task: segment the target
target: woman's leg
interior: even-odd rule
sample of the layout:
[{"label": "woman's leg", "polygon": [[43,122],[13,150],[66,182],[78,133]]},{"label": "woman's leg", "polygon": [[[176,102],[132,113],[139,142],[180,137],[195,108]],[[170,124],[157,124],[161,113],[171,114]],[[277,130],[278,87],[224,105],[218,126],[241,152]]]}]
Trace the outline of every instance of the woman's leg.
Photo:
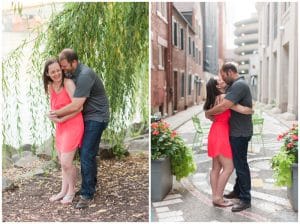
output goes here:
[{"label": "woman's leg", "polygon": [[64,198],[62,202],[63,203],[67,203],[72,202],[73,198],[75,194],[75,185],[76,183],[75,178],[76,168],[73,164],[73,160],[75,155],[76,150],[74,150],[74,151],[66,153],[62,153],[61,156],[61,164],[63,172],[63,178],[66,183],[68,187],[68,190],[66,194],[67,197]]},{"label": "woman's leg", "polygon": [[[68,186],[65,180],[64,175],[65,175],[63,171],[63,168],[62,171],[62,182],[61,191],[57,194],[52,196],[49,200],[52,201],[56,201],[62,199],[66,194],[68,190]],[[56,151],[58,152],[58,158],[60,165],[61,163],[61,153],[60,151]]]},{"label": "woman's leg", "polygon": [[218,157],[216,157],[212,159],[212,169],[210,173],[210,181],[212,192],[212,199],[213,201],[216,200],[217,185],[220,171],[221,169],[221,165],[217,158]]},{"label": "woman's leg", "polygon": [[222,170],[218,178],[218,181],[216,189],[216,197],[221,198],[223,202],[223,195],[225,187],[229,178],[232,173],[234,168],[232,159],[227,158],[221,155],[219,156],[218,157],[219,163],[221,164],[222,168]]}]

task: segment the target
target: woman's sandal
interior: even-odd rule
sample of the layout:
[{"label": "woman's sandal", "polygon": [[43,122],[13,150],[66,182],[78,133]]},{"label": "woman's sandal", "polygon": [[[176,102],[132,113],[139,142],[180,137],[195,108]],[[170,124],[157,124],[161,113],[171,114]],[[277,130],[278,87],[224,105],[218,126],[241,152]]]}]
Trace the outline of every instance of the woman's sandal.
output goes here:
[{"label": "woman's sandal", "polygon": [[75,196],[75,194],[70,194],[72,195],[65,195],[60,202],[63,204],[71,204]]},{"label": "woman's sandal", "polygon": [[215,207],[228,207],[233,206],[233,203],[227,200],[219,199],[221,200],[214,201],[212,202]]},{"label": "woman's sandal", "polygon": [[55,194],[57,195],[53,195],[53,196],[49,198],[49,201],[53,202],[63,199],[63,197],[66,195]]}]

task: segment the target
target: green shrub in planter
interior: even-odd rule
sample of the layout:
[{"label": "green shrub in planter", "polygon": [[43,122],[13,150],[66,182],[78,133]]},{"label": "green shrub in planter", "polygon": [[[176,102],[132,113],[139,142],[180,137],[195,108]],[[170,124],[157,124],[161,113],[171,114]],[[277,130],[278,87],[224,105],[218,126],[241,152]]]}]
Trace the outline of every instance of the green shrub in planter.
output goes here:
[{"label": "green shrub in planter", "polygon": [[292,164],[297,163],[298,163],[298,125],[293,125],[293,127],[288,131],[278,136],[278,140],[283,140],[283,144],[280,149],[278,153],[274,156],[273,156],[271,161],[272,163],[272,167],[274,171],[274,176],[276,183],[276,185],[281,186],[286,186],[290,187],[292,183],[292,179],[291,172]]},{"label": "green shrub in planter", "polygon": [[196,165],[194,161],[193,156],[192,149],[186,146],[183,140],[176,132],[171,130],[166,122],[162,120],[156,122],[152,122],[151,127],[151,159],[153,160],[164,157],[169,157],[171,160],[171,169],[172,173],[176,178],[177,181],[184,177],[188,176],[196,171]]}]

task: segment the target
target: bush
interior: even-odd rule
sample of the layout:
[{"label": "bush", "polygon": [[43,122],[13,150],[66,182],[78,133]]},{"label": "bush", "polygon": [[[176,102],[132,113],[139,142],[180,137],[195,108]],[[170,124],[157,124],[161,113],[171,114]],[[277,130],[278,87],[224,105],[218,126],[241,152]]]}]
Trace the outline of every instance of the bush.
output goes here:
[{"label": "bush", "polygon": [[176,176],[176,180],[180,180],[181,178],[189,176],[192,173],[196,171],[196,165],[193,158],[193,154],[191,148],[187,147],[184,142],[182,138],[174,131],[169,128],[169,124],[162,120],[156,122],[152,122],[151,127],[151,159],[153,160],[164,157],[170,157],[171,161],[171,168],[172,174]]},{"label": "bush", "polygon": [[294,124],[292,128],[288,131],[278,136],[277,140],[281,141],[282,140],[283,140],[283,144],[281,147],[279,152],[274,156],[273,156],[271,161],[273,170],[274,170],[274,178],[276,182],[276,185],[281,186],[286,186],[290,187],[292,182],[291,172],[291,168],[293,163],[298,163],[298,125]]}]

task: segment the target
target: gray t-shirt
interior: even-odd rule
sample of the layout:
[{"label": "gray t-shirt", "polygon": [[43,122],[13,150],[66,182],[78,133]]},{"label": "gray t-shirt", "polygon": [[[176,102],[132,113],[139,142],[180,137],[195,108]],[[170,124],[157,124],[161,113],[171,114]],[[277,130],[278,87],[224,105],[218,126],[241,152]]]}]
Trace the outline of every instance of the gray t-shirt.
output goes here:
[{"label": "gray t-shirt", "polygon": [[[225,99],[229,100],[235,104],[239,104],[243,106],[252,107],[252,98],[249,86],[247,84],[243,78],[239,77],[238,79],[234,81],[232,85],[227,89]],[[237,137],[248,137],[253,135],[252,114],[248,115],[242,114],[235,111],[231,110],[230,127],[230,136]]]},{"label": "gray t-shirt", "polygon": [[83,117],[85,121],[92,120],[100,122],[109,122],[109,106],[108,99],[106,95],[104,87],[102,82],[93,70],[83,64],[79,63],[75,71],[72,75],[72,79],[76,86],[75,92],[73,97],[78,98],[83,97],[87,98],[83,106]]}]

